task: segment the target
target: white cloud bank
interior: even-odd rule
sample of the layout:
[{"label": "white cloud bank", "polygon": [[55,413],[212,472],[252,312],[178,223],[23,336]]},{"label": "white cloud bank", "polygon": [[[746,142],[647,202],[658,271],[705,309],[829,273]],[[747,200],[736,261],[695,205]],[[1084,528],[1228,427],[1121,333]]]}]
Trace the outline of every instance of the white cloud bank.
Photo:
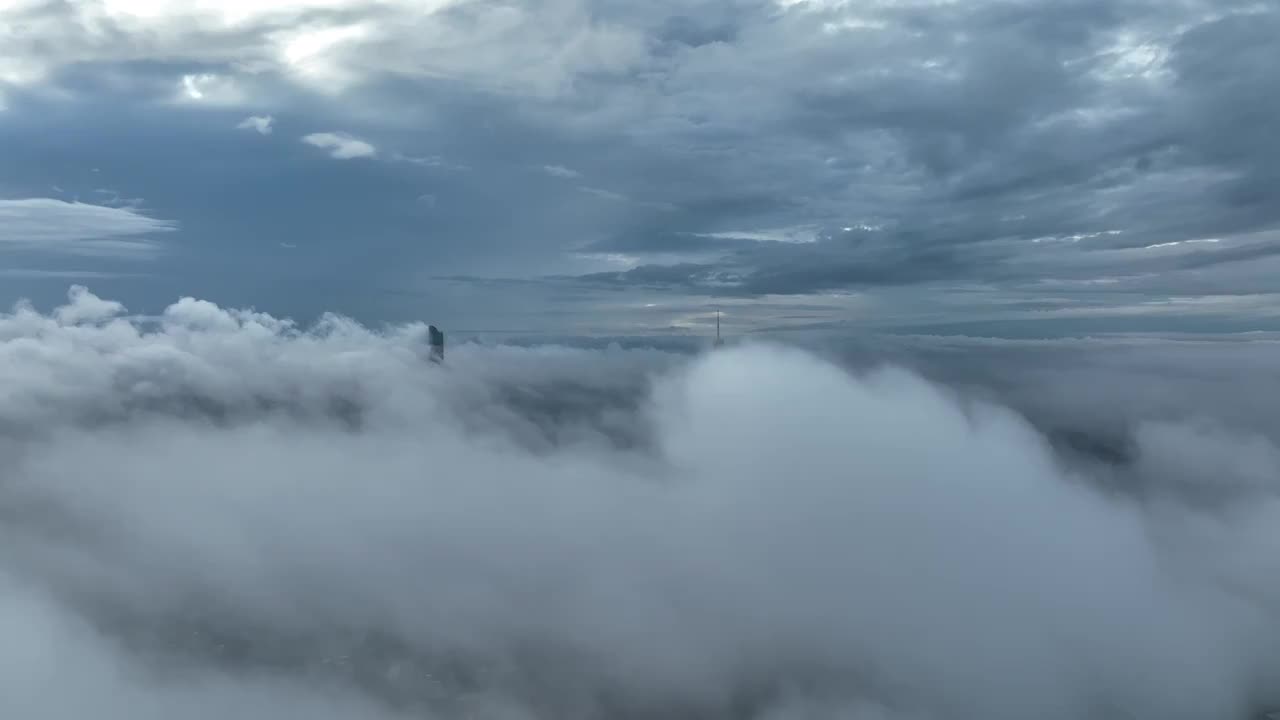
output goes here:
[{"label": "white cloud bank", "polygon": [[[1180,505],[1105,495],[1061,469],[1037,432],[1001,407],[958,404],[938,388],[897,369],[857,377],[799,351],[750,345],[688,360],[655,352],[453,347],[443,368],[425,361],[422,326],[376,333],[334,316],[307,332],[270,317],[184,298],[151,323],[126,319],[123,308],[81,290],[48,316],[24,307],[0,319],[0,541],[0,616],[8,639],[0,654],[0,713],[7,717],[196,717],[795,718],[1242,718],[1277,698],[1280,654],[1271,639],[1280,607],[1278,456],[1250,452],[1267,467],[1262,494],[1232,511],[1230,521]],[[1208,457],[1238,450],[1234,437],[1183,434],[1173,444],[1181,458],[1198,442]],[[1199,482],[1216,483],[1233,468],[1216,467]]]},{"label": "white cloud bank", "polygon": [[369,143],[344,133],[323,132],[310,134],[302,138],[302,142],[329,151],[331,157],[342,160],[365,157],[373,157],[376,153],[376,148]]},{"label": "white cloud bank", "polygon": [[149,257],[160,251],[160,245],[155,239],[147,236],[177,230],[175,222],[150,217],[131,207],[113,207],[48,198],[0,199],[0,251],[16,249],[72,255],[110,257]]}]

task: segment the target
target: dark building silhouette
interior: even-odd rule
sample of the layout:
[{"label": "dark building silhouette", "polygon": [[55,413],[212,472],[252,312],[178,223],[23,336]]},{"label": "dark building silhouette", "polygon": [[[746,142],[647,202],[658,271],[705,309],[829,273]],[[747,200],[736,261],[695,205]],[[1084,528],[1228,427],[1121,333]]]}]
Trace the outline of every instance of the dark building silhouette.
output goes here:
[{"label": "dark building silhouette", "polygon": [[429,328],[430,360],[433,362],[439,363],[443,361],[444,357],[444,333],[432,324]]}]

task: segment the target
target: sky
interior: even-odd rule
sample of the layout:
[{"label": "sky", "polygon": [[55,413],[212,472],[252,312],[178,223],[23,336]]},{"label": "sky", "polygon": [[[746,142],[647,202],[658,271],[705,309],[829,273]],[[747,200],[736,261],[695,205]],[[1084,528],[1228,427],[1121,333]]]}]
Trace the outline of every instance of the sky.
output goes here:
[{"label": "sky", "polygon": [[1257,0],[528,0],[192,0],[2,0],[0,24],[0,301],[57,306],[77,284],[151,315],[186,295],[306,320],[330,311],[374,323],[426,320],[460,332],[706,335],[718,308],[730,333],[857,329],[1034,337],[1119,332],[1201,333],[1280,330],[1280,144],[1275,69],[1280,52],[1280,5]]}]

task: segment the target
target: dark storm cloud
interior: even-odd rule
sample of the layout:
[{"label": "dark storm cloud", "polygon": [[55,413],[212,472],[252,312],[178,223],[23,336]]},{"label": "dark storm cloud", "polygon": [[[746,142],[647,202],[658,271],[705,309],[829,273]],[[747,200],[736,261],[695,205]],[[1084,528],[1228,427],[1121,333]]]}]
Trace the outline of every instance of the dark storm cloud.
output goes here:
[{"label": "dark storm cloud", "polygon": [[[1249,14],[1213,19],[1209,7],[1093,2],[1007,6],[970,5],[906,9],[885,14],[886,28],[862,31],[872,50],[832,44],[825,58],[849,68],[837,81],[817,73],[784,92],[794,100],[771,130],[784,127],[822,142],[829,152],[879,153],[889,160],[873,167],[855,164],[843,179],[903,185],[902,197],[874,209],[881,251],[852,250],[846,236],[832,230],[815,244],[737,250],[726,254],[720,266],[743,278],[742,291],[800,293],[831,288],[941,280],[1006,282],[1037,279],[1023,275],[1032,265],[1040,277],[1076,277],[1090,250],[1133,247],[1257,231],[1280,221],[1272,195],[1276,141],[1261,131],[1275,101],[1264,87],[1272,73],[1267,59],[1279,51],[1273,31],[1280,13],[1268,6],[1245,6]],[[1157,271],[1164,267],[1207,267],[1271,253],[1267,246],[1202,251],[1178,260],[1129,258],[1128,272]],[[813,217],[832,228],[866,222],[834,206]],[[1066,238],[1076,243],[1074,252],[1050,251],[1032,241]],[[670,252],[669,236],[654,232],[653,252]],[[700,229],[725,221],[723,216],[708,212]],[[1174,28],[1181,22],[1193,26],[1179,37]],[[811,174],[797,194],[813,189]]]}]

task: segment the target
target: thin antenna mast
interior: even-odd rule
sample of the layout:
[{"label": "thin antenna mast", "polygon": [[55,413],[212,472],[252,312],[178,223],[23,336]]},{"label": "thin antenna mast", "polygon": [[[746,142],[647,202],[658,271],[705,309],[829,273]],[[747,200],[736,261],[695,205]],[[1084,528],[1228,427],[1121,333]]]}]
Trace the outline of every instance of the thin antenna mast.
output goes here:
[{"label": "thin antenna mast", "polygon": [[716,335],[714,343],[715,348],[723,345],[723,341],[721,337],[720,323],[721,311],[717,309],[716,316]]}]

